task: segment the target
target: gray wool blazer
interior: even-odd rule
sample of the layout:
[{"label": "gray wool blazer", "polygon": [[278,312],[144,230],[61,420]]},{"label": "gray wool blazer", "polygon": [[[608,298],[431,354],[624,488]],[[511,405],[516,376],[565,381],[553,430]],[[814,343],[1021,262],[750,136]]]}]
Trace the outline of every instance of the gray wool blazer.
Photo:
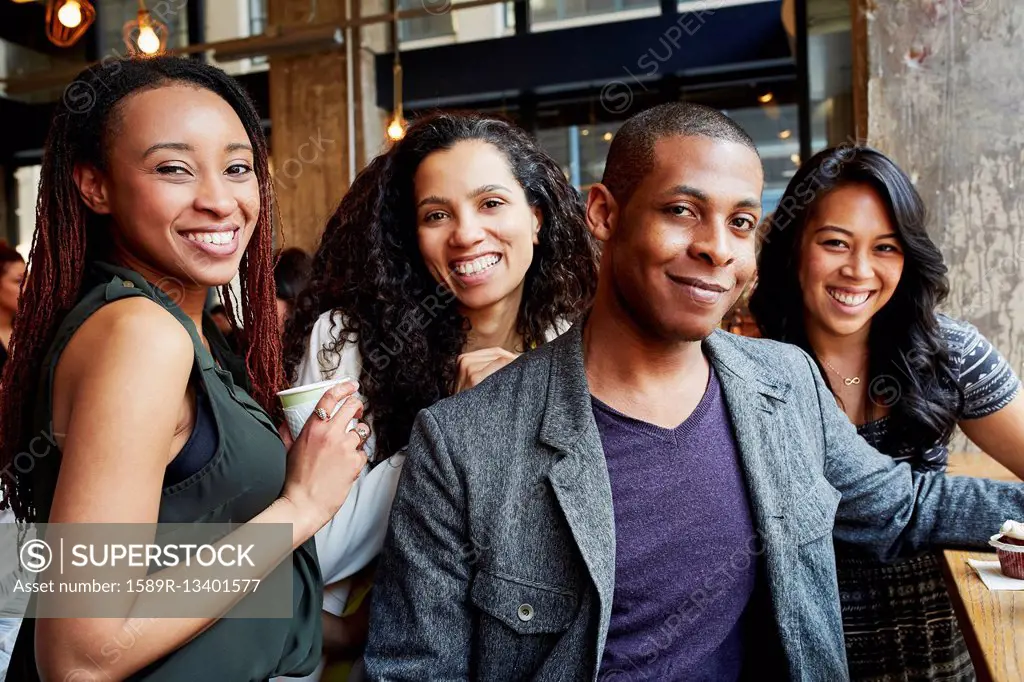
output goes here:
[{"label": "gray wool blazer", "polygon": [[[420,413],[414,427],[375,584],[366,666],[371,680],[596,680],[611,614],[615,575],[615,530],[610,483],[584,371],[581,324],[562,337],[526,355],[467,392],[457,394]],[[1006,518],[1024,519],[1024,485],[916,472],[869,447],[836,404],[809,357],[797,347],[715,331],[703,345],[718,374],[738,444],[757,531],[749,551],[760,563],[781,655],[769,671],[761,666],[759,679],[848,680],[832,536],[861,546],[884,559],[934,546],[982,546]],[[673,618],[700,618],[701,604],[690,601],[665,621],[670,633]]]}]

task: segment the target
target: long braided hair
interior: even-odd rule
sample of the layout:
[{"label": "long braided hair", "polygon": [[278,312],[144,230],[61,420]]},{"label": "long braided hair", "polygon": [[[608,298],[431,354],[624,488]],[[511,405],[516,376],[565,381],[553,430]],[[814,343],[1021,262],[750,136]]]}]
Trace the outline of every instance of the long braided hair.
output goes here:
[{"label": "long braided hair", "polygon": [[589,307],[597,282],[598,248],[586,227],[584,201],[557,165],[525,131],[501,119],[472,113],[442,112],[421,117],[389,151],[373,160],[355,179],[325,229],[314,259],[310,283],[300,296],[285,334],[285,365],[292,377],[308,346],[310,333],[319,316],[327,311],[341,313],[342,323],[325,355],[337,355],[346,343],[357,340],[363,363],[359,379],[377,435],[377,459],[390,456],[407,444],[416,413],[452,393],[455,387],[458,357],[465,345],[468,322],[454,304],[454,294],[437,283],[427,269],[417,241],[414,177],[421,162],[433,152],[449,149],[465,139],[488,142],[501,151],[531,206],[538,207],[544,218],[527,276],[516,326],[528,348],[545,342],[545,333],[560,323],[574,323]]},{"label": "long braided hair", "polygon": [[16,457],[28,449],[43,361],[61,321],[78,301],[88,261],[103,255],[110,223],[86,208],[72,175],[77,164],[91,164],[105,169],[106,153],[123,99],[137,92],[179,83],[209,90],[224,99],[238,115],[252,145],[261,205],[254,232],[240,263],[241,320],[237,317],[227,283],[221,289],[226,311],[234,328],[244,327],[242,341],[252,396],[269,412],[275,411],[275,393],[283,383],[274,295],[272,241],[273,190],[269,173],[267,144],[256,109],[240,84],[221,70],[193,59],[161,58],[113,60],[81,72],[66,90],[55,112],[44,151],[36,212],[36,228],[30,253],[29,266],[9,348],[10,357],[0,381],[0,459],[1,509],[12,508],[19,520],[36,520],[30,473],[17,466]]}]

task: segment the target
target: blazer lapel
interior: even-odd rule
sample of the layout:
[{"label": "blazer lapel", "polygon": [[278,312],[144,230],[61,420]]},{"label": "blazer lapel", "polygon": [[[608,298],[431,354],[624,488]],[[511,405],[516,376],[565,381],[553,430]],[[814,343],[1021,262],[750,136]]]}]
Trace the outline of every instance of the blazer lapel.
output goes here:
[{"label": "blazer lapel", "polygon": [[540,431],[540,441],[558,451],[560,456],[549,472],[548,478],[599,596],[600,621],[597,666],[604,648],[611,611],[614,588],[615,548],[615,531],[613,507],[609,478],[599,433],[593,416],[591,398],[583,364],[582,345],[582,323],[577,325],[553,342],[546,403]]},{"label": "blazer lapel", "polygon": [[787,532],[785,517],[792,502],[791,468],[787,460],[786,439],[775,410],[786,401],[790,386],[774,378],[768,378],[737,346],[731,335],[717,331],[705,341],[704,347],[718,374],[736,440],[756,526],[756,546],[764,567],[776,624],[781,635],[792,639],[799,638],[786,596],[798,558],[796,545]]},{"label": "blazer lapel", "polygon": [[765,377],[751,361],[734,346],[735,342],[724,332],[716,332],[705,341],[704,348],[718,375],[732,424],[754,514],[759,528],[763,532],[772,518],[782,518],[789,503],[790,487],[789,471],[781,445],[778,422],[775,413],[777,404],[785,402],[790,386]]}]

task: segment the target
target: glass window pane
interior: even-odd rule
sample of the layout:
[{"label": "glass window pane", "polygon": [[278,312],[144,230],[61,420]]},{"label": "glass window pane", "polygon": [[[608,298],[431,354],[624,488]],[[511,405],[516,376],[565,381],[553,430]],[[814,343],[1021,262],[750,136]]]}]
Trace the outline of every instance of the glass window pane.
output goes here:
[{"label": "glass window pane", "polygon": [[[769,105],[725,110],[727,114],[751,135],[763,160],[765,175],[763,201],[765,214],[774,210],[783,191],[798,167],[799,150],[797,104],[773,104]],[[537,135],[538,142],[559,163],[568,178],[572,173],[571,163],[578,159],[578,184],[582,190],[601,179],[609,146],[622,121],[617,121],[576,125],[575,141],[569,126],[557,126],[538,130]]]},{"label": "glass window pane", "polygon": [[[557,161],[567,178],[573,180],[574,170],[578,172],[578,188],[585,189],[590,185],[601,180],[610,143],[621,122],[575,125],[546,128],[538,131],[536,137],[542,148]],[[574,162],[578,162],[578,170],[572,167]]]},{"label": "glass window pane", "polygon": [[454,35],[454,28],[450,9],[451,3],[446,0],[442,2],[426,2],[422,0],[399,0],[398,5],[399,10],[410,10],[417,9],[437,10],[437,13],[409,19],[401,20],[399,24],[399,38],[402,42],[436,38]]},{"label": "glass window pane", "polygon": [[570,165],[569,134],[567,128],[549,128],[537,132],[536,138],[541,148],[551,156],[556,161],[566,177],[570,178]]},{"label": "glass window pane", "polygon": [[587,126],[580,126],[580,187],[586,187],[600,181],[602,176],[609,147],[614,134],[621,125],[621,121]]},{"label": "glass window pane", "polygon": [[266,31],[267,23],[267,8],[266,6],[267,0],[249,0],[249,13],[250,35],[261,35]]},{"label": "glass window pane", "polygon": [[762,106],[730,110],[725,112],[752,137],[762,158],[765,171],[765,185],[762,199],[765,216],[774,210],[787,184],[799,166],[799,151],[798,108],[796,104],[778,104],[773,102]]},{"label": "glass window pane", "polygon": [[827,147],[844,143],[854,138],[854,127],[852,101],[852,61],[851,30],[828,33],[808,36],[808,73],[811,104],[811,121],[812,129],[811,152],[815,153]]},{"label": "glass window pane", "polygon": [[[542,24],[548,22],[578,19],[598,15],[609,15],[626,10],[657,8],[660,4],[658,0],[529,0],[530,4],[532,20],[533,24]],[[615,21],[614,16],[608,16],[608,21]]]},{"label": "glass window pane", "polygon": [[[249,21],[250,35],[254,36],[263,34],[267,28],[267,0],[249,0]],[[252,64],[255,66],[269,63],[268,58],[264,55],[252,58]]]}]

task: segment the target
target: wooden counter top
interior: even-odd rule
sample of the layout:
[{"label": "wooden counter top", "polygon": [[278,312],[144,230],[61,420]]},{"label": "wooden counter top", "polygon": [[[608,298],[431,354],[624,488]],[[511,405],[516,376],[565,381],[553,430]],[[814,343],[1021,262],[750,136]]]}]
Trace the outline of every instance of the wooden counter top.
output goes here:
[{"label": "wooden counter top", "polygon": [[[995,560],[995,552],[959,551],[944,551],[942,565],[957,616],[975,666],[979,682],[1021,682],[1024,678],[1024,591],[990,591],[966,562],[967,558]],[[1019,479],[985,454],[954,453],[950,458],[949,475],[969,475],[1015,481]]]}]

